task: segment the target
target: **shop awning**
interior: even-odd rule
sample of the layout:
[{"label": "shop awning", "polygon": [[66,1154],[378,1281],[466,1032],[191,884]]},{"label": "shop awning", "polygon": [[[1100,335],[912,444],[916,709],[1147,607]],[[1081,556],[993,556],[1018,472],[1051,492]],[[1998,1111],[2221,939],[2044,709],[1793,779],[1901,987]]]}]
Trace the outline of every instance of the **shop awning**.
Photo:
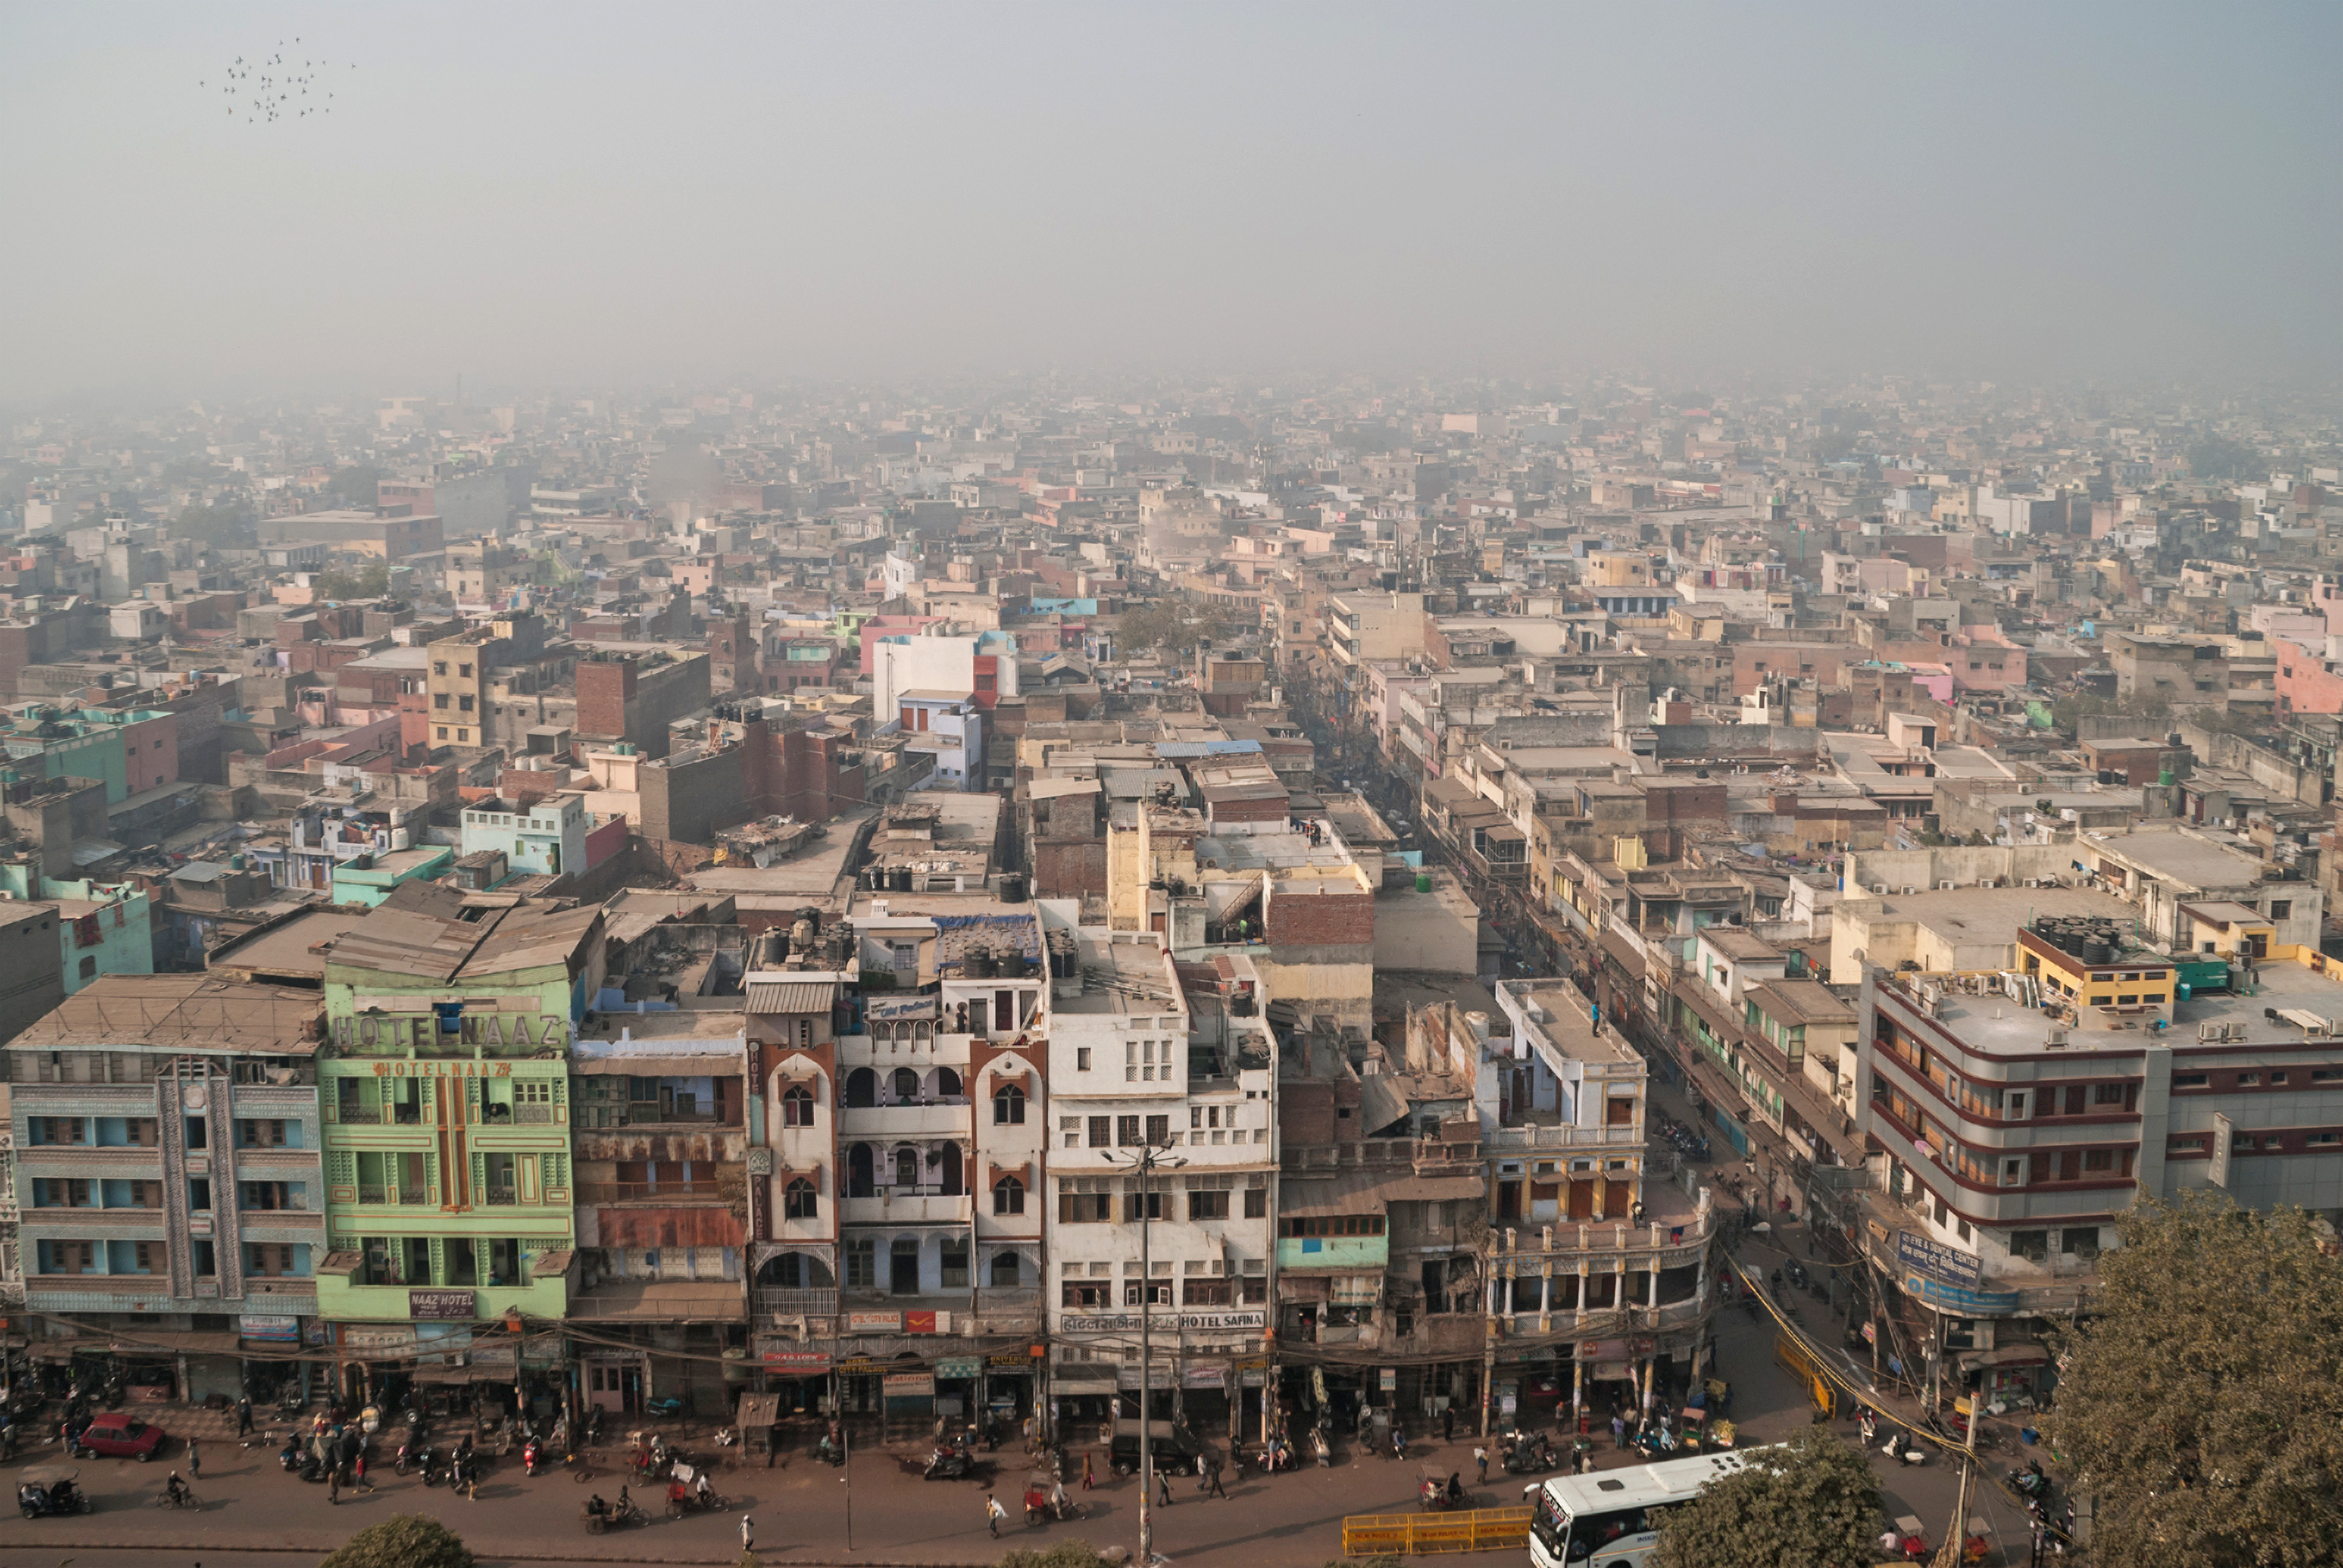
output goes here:
[{"label": "shop awning", "polygon": [[837,990],[837,980],[792,980],[751,979],[746,988],[746,1011],[756,1013],[816,1013],[830,1010]]},{"label": "shop awning", "polygon": [[739,1396],[736,1411],[736,1425],[744,1430],[773,1426],[779,1422],[780,1395],[777,1392],[744,1392]]},{"label": "shop awning", "polygon": [[1999,1348],[1988,1351],[1965,1353],[1957,1357],[1956,1364],[1963,1372],[1989,1369],[2046,1364],[2049,1359],[2046,1348],[2038,1344],[2024,1344]]},{"label": "shop awning", "polygon": [[1373,1211],[1377,1205],[1398,1201],[1473,1201],[1485,1196],[1486,1189],[1478,1176],[1447,1176],[1383,1175],[1358,1172],[1329,1180],[1286,1180],[1281,1187],[1278,1212],[1281,1217],[1329,1217]]}]

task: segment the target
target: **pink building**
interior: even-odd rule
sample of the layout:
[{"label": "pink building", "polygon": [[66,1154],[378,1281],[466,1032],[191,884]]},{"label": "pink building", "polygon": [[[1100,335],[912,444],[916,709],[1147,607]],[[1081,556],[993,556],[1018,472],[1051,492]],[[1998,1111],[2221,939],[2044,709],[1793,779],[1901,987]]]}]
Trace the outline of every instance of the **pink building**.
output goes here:
[{"label": "pink building", "polygon": [[1948,660],[1956,687],[1965,690],[1996,690],[2026,684],[2027,671],[2026,650],[2009,642],[1997,627],[1979,625],[1961,628],[1951,639]]},{"label": "pink building", "polygon": [[2321,651],[2282,638],[2274,641],[2278,665],[2274,683],[2280,712],[2343,714],[2343,677]]}]

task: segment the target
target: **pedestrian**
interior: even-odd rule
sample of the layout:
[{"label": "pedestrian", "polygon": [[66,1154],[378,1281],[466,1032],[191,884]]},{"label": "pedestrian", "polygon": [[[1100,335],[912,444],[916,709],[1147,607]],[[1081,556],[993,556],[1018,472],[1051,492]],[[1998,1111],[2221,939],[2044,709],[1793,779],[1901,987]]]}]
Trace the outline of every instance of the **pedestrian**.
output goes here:
[{"label": "pedestrian", "polygon": [[1477,1468],[1478,1482],[1486,1483],[1489,1456],[1485,1444],[1476,1444],[1473,1456]]},{"label": "pedestrian", "polygon": [[1216,1455],[1210,1462],[1209,1468],[1211,1494],[1227,1499],[1229,1495],[1225,1491],[1222,1481],[1222,1463]]},{"label": "pedestrian", "polygon": [[367,1462],[365,1453],[361,1451],[352,1461],[354,1491],[363,1491],[370,1493],[376,1489],[367,1481]]},{"label": "pedestrian", "polygon": [[337,1504],[338,1501],[341,1472],[337,1463],[328,1470],[328,1497],[329,1504]]},{"label": "pedestrian", "polygon": [[200,1449],[198,1441],[191,1436],[186,1442],[186,1467],[190,1480],[200,1481]]},{"label": "pedestrian", "polygon": [[248,1393],[239,1397],[236,1407],[238,1424],[237,1435],[241,1437],[251,1433],[255,1431],[252,1414],[252,1402]]},{"label": "pedestrian", "polygon": [[985,1500],[985,1512],[990,1535],[998,1540],[1000,1533],[1000,1525],[1007,1517],[1006,1510],[994,1494],[988,1493]]},{"label": "pedestrian", "polygon": [[1091,1452],[1086,1450],[1083,1455],[1081,1486],[1086,1492],[1094,1489],[1093,1455]]},{"label": "pedestrian", "polygon": [[740,1519],[740,1532],[742,1547],[744,1553],[753,1551],[753,1517],[745,1513]]},{"label": "pedestrian", "polygon": [[1623,1412],[1614,1410],[1611,1423],[1614,1440],[1614,1448],[1624,1450],[1626,1444],[1626,1425]]},{"label": "pedestrian", "polygon": [[1174,1501],[1170,1485],[1168,1470],[1158,1468],[1155,1473],[1161,1498],[1161,1505],[1167,1508],[1172,1505]]},{"label": "pedestrian", "polygon": [[769,1424],[764,1432],[765,1463],[766,1468],[772,1468],[778,1446],[779,1437],[779,1429],[777,1424]]},{"label": "pedestrian", "polygon": [[1442,1413],[1443,1443],[1453,1442],[1455,1417],[1454,1407],[1450,1405],[1443,1408]]}]

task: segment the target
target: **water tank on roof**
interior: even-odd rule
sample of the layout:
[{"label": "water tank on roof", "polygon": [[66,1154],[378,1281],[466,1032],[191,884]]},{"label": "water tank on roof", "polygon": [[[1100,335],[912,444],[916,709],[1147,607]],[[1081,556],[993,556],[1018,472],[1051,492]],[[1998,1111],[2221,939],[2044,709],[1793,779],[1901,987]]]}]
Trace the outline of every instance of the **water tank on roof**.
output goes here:
[{"label": "water tank on roof", "polygon": [[999,882],[999,899],[1003,903],[1021,903],[1027,900],[1027,881],[1023,873],[1005,873]]}]

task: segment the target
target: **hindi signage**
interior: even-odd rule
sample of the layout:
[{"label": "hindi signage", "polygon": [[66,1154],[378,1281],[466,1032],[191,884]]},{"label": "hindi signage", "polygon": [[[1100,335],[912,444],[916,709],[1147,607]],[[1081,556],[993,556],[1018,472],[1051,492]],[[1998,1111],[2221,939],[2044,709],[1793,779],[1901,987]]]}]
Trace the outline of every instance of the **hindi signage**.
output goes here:
[{"label": "hindi signage", "polygon": [[[1266,1327],[1266,1312],[1259,1310],[1209,1312],[1155,1313],[1151,1325],[1157,1331],[1200,1332],[1259,1331]],[[1136,1312],[1106,1314],[1067,1314],[1060,1319],[1060,1332],[1074,1333],[1136,1333],[1141,1326],[1141,1315]]]}]

